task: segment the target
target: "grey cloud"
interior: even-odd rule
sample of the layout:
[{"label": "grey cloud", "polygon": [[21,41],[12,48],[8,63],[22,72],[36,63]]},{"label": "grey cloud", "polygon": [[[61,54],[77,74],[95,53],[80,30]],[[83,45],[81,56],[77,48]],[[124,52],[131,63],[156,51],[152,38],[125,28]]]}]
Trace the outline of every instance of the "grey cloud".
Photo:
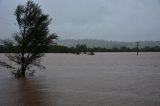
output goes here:
[{"label": "grey cloud", "polygon": [[[50,26],[51,32],[56,32],[62,38],[71,38],[75,39],[84,38],[98,39],[113,40],[125,41],[148,40],[160,40],[160,30],[159,32],[160,24],[160,0],[44,0],[34,0],[39,3],[45,12],[50,15],[51,18],[53,18],[53,22]],[[9,0],[1,0],[0,7],[2,3],[4,5],[0,9],[0,13],[5,13],[2,17],[7,19],[14,20],[13,12],[16,7],[16,4],[23,3],[27,0],[15,0],[14,2]],[[8,26],[4,24],[2,25],[9,27],[10,31],[3,29],[1,24],[0,27],[0,32],[6,34],[12,31],[16,30],[16,28],[12,28],[14,25]],[[0,17],[0,22],[4,20]]]}]

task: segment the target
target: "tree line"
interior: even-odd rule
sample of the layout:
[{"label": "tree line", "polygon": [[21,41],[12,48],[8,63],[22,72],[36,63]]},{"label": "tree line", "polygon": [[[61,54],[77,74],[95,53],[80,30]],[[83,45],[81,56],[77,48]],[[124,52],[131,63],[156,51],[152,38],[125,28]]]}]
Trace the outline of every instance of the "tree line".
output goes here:
[{"label": "tree line", "polygon": [[[137,48],[136,47],[134,48],[123,47],[117,48],[110,48],[96,47],[90,48],[86,46],[88,45],[82,44],[78,44],[74,47],[70,47],[59,45],[51,45],[47,51],[44,52],[47,53],[71,53],[78,54],[85,53],[83,54],[94,52],[137,52]],[[160,52],[160,48],[159,46],[151,47],[147,46],[143,48],[139,48],[139,52]],[[17,49],[13,49],[17,47],[11,48],[9,48],[9,49],[3,45],[0,45],[0,53],[14,53],[18,52]]]}]

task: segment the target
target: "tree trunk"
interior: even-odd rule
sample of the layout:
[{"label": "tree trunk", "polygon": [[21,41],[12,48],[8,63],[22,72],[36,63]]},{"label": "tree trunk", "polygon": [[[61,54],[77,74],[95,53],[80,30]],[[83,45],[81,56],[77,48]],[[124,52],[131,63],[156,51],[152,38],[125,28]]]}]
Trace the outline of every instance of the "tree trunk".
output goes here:
[{"label": "tree trunk", "polygon": [[25,77],[25,70],[26,72],[25,68],[22,68],[21,73],[21,77]]},{"label": "tree trunk", "polygon": [[22,53],[22,58],[21,62],[22,60],[21,67],[21,76],[19,77],[25,77],[25,70],[26,72],[25,64],[24,53]]}]

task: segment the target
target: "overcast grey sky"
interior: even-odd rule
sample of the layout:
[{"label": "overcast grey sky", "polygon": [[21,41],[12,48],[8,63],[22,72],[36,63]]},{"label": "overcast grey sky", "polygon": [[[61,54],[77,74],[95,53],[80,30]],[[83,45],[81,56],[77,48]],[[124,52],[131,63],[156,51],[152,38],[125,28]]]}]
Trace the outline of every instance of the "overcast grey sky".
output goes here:
[{"label": "overcast grey sky", "polygon": [[[56,32],[61,39],[87,39],[85,38],[94,39],[112,40],[117,41],[125,41],[148,40],[156,40],[154,41],[160,40],[160,0],[32,0],[39,4],[40,4],[45,13],[49,14],[53,20],[50,26],[50,32]],[[18,31],[14,14],[15,9],[18,4],[23,4],[28,0],[0,0],[0,39],[6,38],[11,36],[14,31]]]}]

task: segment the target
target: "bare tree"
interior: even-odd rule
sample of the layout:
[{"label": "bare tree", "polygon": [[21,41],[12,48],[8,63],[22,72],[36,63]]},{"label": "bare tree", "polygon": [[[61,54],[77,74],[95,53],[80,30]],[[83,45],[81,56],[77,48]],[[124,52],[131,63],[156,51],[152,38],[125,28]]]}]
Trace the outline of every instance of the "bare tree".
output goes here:
[{"label": "bare tree", "polygon": [[[43,58],[45,51],[46,53],[49,47],[50,46],[54,44],[54,40],[57,39],[57,35],[55,33],[51,34],[49,34],[49,30],[48,25],[50,24],[51,20],[48,15],[41,13],[43,12],[39,5],[31,1],[29,1],[24,5],[18,5],[15,11],[15,14],[19,29],[19,32],[14,33],[14,34],[12,37],[12,39],[10,39],[3,41],[3,44],[8,48],[8,52],[11,52],[6,54],[7,58],[14,63],[15,63],[15,65],[11,65],[5,62],[1,61],[0,64],[0,65],[5,67],[11,69],[15,77],[25,77],[26,75],[26,71],[33,73],[34,72],[33,67],[34,66],[38,67],[41,69],[45,69],[45,67],[39,63],[41,62],[40,60],[42,56]],[[16,53],[10,53],[14,51]]]}]

